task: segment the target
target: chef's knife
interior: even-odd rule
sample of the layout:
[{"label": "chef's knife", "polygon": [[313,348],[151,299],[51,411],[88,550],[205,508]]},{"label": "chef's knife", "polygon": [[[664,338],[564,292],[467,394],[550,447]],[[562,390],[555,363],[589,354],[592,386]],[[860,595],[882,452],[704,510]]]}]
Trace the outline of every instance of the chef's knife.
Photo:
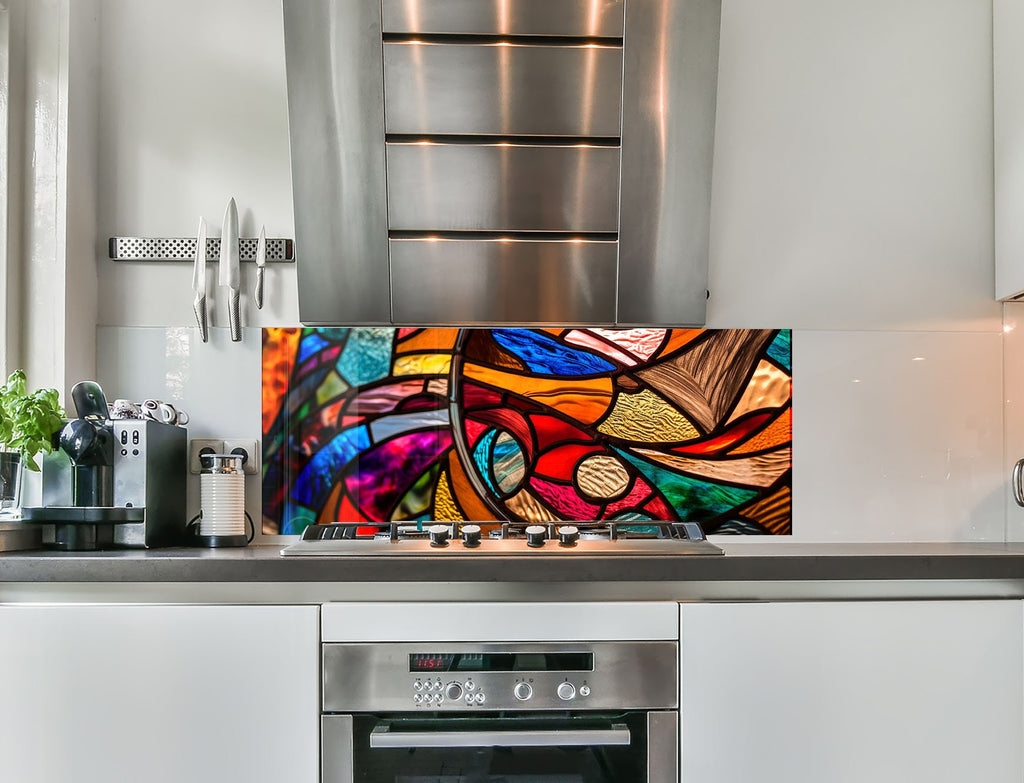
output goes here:
[{"label": "chef's knife", "polygon": [[197,240],[197,246],[194,265],[192,287],[195,292],[195,296],[193,304],[201,338],[204,343],[208,341],[208,329],[206,299],[206,243],[207,227],[205,218],[200,218]]},{"label": "chef's knife", "polygon": [[265,267],[266,259],[266,237],[265,226],[261,226],[260,234],[258,238],[255,261],[256,265],[256,284],[254,294],[254,301],[257,309],[262,309],[263,304],[264,284]]},{"label": "chef's knife", "polygon": [[229,304],[228,306],[231,341],[241,341],[240,314],[240,273],[239,266],[240,260],[237,207],[233,198],[228,201],[223,223],[219,263],[219,284],[229,288]]}]

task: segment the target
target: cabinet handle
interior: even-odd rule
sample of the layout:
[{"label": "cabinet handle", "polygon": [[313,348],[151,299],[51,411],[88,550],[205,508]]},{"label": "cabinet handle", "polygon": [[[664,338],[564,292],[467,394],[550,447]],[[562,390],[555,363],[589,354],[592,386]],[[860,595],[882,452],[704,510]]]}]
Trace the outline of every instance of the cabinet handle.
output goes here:
[{"label": "cabinet handle", "polygon": [[1018,505],[1024,507],[1024,484],[1021,483],[1024,478],[1024,458],[1017,461],[1013,469],[1012,482],[1011,481],[1014,499]]}]

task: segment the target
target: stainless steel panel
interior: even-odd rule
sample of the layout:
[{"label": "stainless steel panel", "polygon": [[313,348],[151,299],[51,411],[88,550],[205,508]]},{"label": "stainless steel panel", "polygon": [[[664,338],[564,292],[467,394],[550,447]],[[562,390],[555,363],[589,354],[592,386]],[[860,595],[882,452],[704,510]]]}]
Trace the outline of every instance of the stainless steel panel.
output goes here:
[{"label": "stainless steel panel", "polygon": [[385,109],[386,131],[398,134],[455,134],[619,137],[620,130],[622,48],[605,46],[536,46],[508,44],[450,44],[405,42],[384,44]]},{"label": "stainless steel panel", "polygon": [[607,729],[582,729],[570,727],[548,731],[533,730],[459,731],[391,731],[387,724],[375,726],[369,738],[369,747],[374,748],[473,748],[496,747],[563,747],[629,745],[631,741],[630,731],[626,725],[616,724]]},{"label": "stainless steel panel", "polygon": [[705,323],[711,178],[715,119],[721,0],[629,0],[625,13],[622,154],[623,177],[621,199],[619,324],[699,325]]},{"label": "stainless steel panel", "polygon": [[679,779],[680,750],[679,713],[674,712],[652,712],[647,715],[648,733],[647,762],[648,766],[647,783],[678,783]]},{"label": "stainless steel panel", "polygon": [[618,228],[619,151],[616,147],[480,144],[391,143],[387,145],[387,176],[389,227],[393,230],[443,231],[447,230],[613,232]]},{"label": "stainless steel panel", "polygon": [[383,23],[385,32],[404,33],[447,33],[564,36],[621,37],[623,33],[623,0],[486,0],[383,0]]},{"label": "stainless steel panel", "polygon": [[613,323],[616,287],[616,244],[602,241],[440,240],[391,240],[391,254],[394,277],[394,316],[397,323],[419,324],[484,322],[499,323]]},{"label": "stainless steel panel", "polygon": [[[654,642],[623,642],[474,644],[433,642],[422,644],[388,643],[336,643],[322,644],[323,710],[341,712],[439,710],[466,713],[479,712],[482,707],[466,705],[463,700],[443,701],[426,708],[415,705],[415,681],[474,681],[474,692],[485,692],[487,710],[525,711],[548,710],[674,709],[677,705],[678,659],[676,641]],[[409,655],[415,653],[452,653],[463,652],[500,653],[591,652],[595,655],[593,672],[521,671],[428,674],[409,672]],[[568,680],[578,687],[584,683],[592,689],[590,695],[563,702],[554,692],[558,684]],[[528,678],[532,683],[533,697],[521,702],[513,696],[514,682]]]},{"label": "stainless steel panel", "polygon": [[346,0],[283,0],[299,306],[301,317],[306,324],[389,323],[390,315],[384,151],[383,146],[383,74],[379,4]]},{"label": "stainless steel panel", "polygon": [[321,720],[321,780],[325,783],[354,783],[354,762],[353,717],[349,715],[322,715]]}]

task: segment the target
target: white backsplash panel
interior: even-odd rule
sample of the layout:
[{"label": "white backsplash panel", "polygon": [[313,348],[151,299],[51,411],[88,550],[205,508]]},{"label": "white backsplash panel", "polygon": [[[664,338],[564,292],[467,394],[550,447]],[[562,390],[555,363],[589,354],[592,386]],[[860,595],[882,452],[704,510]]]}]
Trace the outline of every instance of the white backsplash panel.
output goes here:
[{"label": "white backsplash panel", "polygon": [[[188,438],[219,438],[260,439],[261,406],[260,383],[261,329],[243,328],[241,342],[231,342],[228,327],[209,328],[209,343],[202,343],[196,327],[98,327],[97,332],[97,378],[110,402],[118,398],[138,401],[149,398],[166,401],[189,413]],[[260,519],[260,476],[246,476],[246,509],[254,520]],[[199,512],[198,476],[189,476],[187,509],[190,517]]]},{"label": "white backsplash panel", "polygon": [[1000,333],[798,331],[794,337],[794,528],[800,540],[863,542],[1003,541],[1005,472],[1002,462],[1001,337]]}]

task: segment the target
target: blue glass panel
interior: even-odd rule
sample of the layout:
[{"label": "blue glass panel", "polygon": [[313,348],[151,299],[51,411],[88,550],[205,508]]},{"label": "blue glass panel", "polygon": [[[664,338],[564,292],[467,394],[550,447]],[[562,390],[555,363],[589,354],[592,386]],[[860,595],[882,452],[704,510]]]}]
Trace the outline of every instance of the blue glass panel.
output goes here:
[{"label": "blue glass panel", "polygon": [[497,494],[498,491],[493,483],[492,472],[490,466],[491,445],[497,437],[499,431],[491,429],[480,439],[473,453],[473,458],[477,468],[478,475],[484,478],[489,490]]},{"label": "blue glass panel", "polygon": [[711,482],[679,474],[624,451],[615,449],[621,456],[635,466],[663,495],[676,510],[681,520],[702,522],[728,512],[756,496],[756,491]]},{"label": "blue glass panel", "polygon": [[500,345],[525,361],[531,371],[541,374],[575,376],[598,374],[615,370],[616,366],[596,355],[583,351],[572,349],[542,333],[521,329],[494,329],[491,334]]},{"label": "blue glass panel", "polygon": [[371,433],[376,442],[382,442],[405,432],[417,430],[432,429],[447,430],[450,422],[449,412],[446,408],[437,410],[390,415],[382,417],[370,423]]},{"label": "blue glass panel", "polygon": [[369,327],[353,330],[337,364],[337,369],[350,386],[355,386],[368,384],[388,376],[390,371],[391,352],[394,329],[386,327]]},{"label": "blue glass panel", "polygon": [[299,348],[298,361],[300,364],[330,344],[317,333],[312,333],[302,339]]},{"label": "blue glass panel", "polygon": [[792,356],[792,331],[787,329],[780,331],[769,347],[767,352],[770,357],[782,367],[791,372]]},{"label": "blue glass panel", "polygon": [[297,478],[291,496],[301,503],[316,508],[322,507],[339,475],[349,462],[371,446],[368,428],[364,425],[340,433],[318,452],[313,457]]}]

